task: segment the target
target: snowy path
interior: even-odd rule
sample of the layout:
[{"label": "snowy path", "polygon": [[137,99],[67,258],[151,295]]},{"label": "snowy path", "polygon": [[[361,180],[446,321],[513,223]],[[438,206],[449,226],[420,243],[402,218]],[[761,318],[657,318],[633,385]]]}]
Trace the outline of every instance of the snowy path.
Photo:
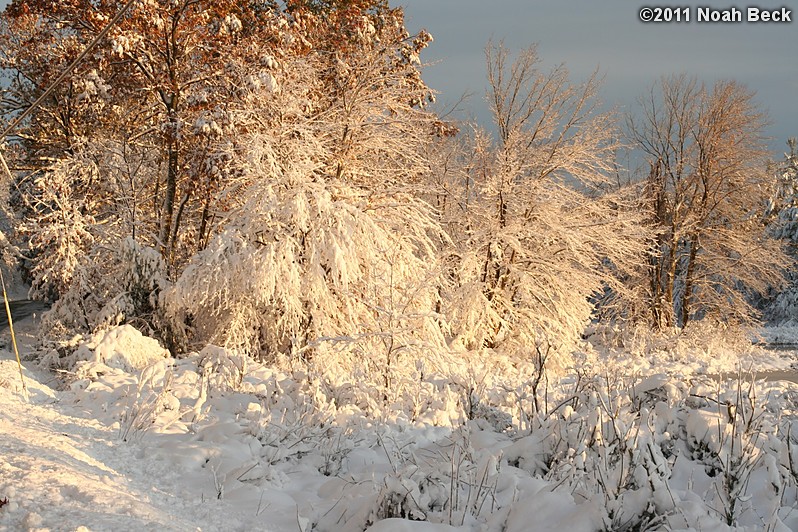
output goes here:
[{"label": "snowy path", "polygon": [[180,518],[175,506],[181,504],[169,491],[168,486],[158,486],[158,479],[130,474],[131,464],[136,464],[135,449],[120,442],[117,433],[93,420],[79,417],[74,408],[58,402],[56,392],[29,376],[27,383],[31,393],[31,403],[26,403],[8,388],[18,388],[19,378],[15,362],[4,357],[0,364],[0,396],[3,405],[0,414],[0,499],[10,501],[0,515],[0,527],[15,530],[34,529],[75,530],[89,523],[93,529],[141,530],[146,529],[175,530],[196,530],[196,526]]}]

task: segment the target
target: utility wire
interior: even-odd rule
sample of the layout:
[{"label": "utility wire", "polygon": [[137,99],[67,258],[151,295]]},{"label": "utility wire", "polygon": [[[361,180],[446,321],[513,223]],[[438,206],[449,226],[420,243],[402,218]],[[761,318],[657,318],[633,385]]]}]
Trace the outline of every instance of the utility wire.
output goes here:
[{"label": "utility wire", "polygon": [[20,115],[13,120],[0,134],[0,140],[5,139],[13,129],[21,123],[26,117],[32,113],[39,104],[51,94],[64,78],[71,74],[77,66],[86,56],[108,33],[111,29],[137,0],[128,0],[127,2],[115,16],[95,38],[88,46],[51,84],[40,97]]}]

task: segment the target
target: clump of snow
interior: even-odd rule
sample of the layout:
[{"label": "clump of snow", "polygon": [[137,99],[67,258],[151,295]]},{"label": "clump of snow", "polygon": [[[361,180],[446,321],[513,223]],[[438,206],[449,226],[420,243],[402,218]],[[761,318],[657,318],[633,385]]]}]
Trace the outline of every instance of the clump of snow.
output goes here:
[{"label": "clump of snow", "polygon": [[145,336],[139,331],[130,325],[125,324],[106,331],[97,332],[86,342],[80,345],[74,355],[75,361],[87,361],[104,364],[110,367],[130,372],[142,369],[169,356],[169,352],[159,344],[157,340]]},{"label": "clump of snow", "polygon": [[224,35],[225,34],[234,35],[238,33],[243,29],[243,25],[241,21],[234,14],[230,14],[225,17],[222,24],[220,29]]}]

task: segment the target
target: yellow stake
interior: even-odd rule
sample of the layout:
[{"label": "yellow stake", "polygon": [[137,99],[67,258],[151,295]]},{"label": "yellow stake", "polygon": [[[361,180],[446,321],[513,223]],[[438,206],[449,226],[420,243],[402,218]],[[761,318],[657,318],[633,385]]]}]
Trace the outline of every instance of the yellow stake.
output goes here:
[{"label": "yellow stake", "polygon": [[28,392],[25,381],[19,353],[15,337],[11,313],[6,291],[4,280],[4,276],[2,272],[2,268],[0,268],[0,284],[2,287],[3,296],[11,334],[12,343],[18,366],[22,386],[23,394],[26,400],[29,400]]}]

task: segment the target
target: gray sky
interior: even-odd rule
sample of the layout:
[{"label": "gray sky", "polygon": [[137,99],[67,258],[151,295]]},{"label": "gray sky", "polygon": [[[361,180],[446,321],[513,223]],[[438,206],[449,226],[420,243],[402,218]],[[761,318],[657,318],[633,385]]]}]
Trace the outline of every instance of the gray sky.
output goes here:
[{"label": "gray sky", "polygon": [[[735,79],[757,92],[757,102],[769,113],[772,123],[766,132],[775,156],[779,158],[786,149],[786,138],[798,134],[798,2],[784,0],[735,5],[742,11],[745,20],[747,6],[774,9],[793,3],[793,23],[700,23],[696,21],[696,6],[692,4],[689,23],[642,23],[639,19],[640,7],[660,5],[641,0],[498,0],[401,0],[410,32],[426,28],[436,39],[422,56],[422,61],[433,63],[425,69],[424,78],[430,86],[439,91],[440,104],[455,103],[463,92],[469,91],[474,94],[464,107],[467,116],[472,116],[484,125],[489,125],[488,109],[484,99],[485,86],[484,47],[488,40],[502,41],[514,51],[536,42],[545,66],[565,63],[575,81],[584,80],[598,67],[604,78],[601,97],[606,106],[635,110],[637,99],[663,74],[686,73],[709,83],[719,79]],[[730,3],[708,1],[698,5],[728,10]]]}]

